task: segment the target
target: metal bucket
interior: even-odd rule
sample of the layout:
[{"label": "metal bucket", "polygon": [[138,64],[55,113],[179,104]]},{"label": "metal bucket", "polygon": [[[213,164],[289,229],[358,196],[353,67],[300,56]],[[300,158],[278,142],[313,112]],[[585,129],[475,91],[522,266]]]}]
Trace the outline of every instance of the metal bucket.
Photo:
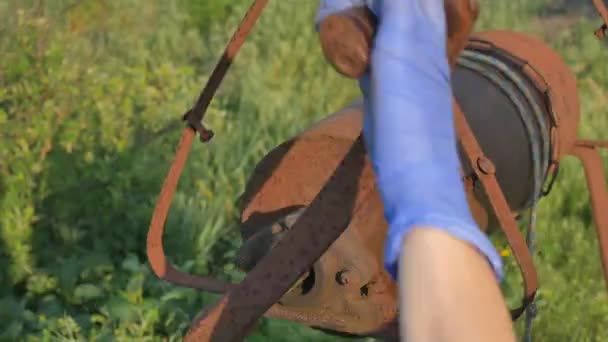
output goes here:
[{"label": "metal bucket", "polygon": [[[552,150],[549,128],[552,126],[550,113],[544,100],[544,96],[506,56],[492,56],[488,53],[472,50],[465,50],[454,71],[452,84],[455,97],[465,114],[467,120],[486,156],[494,162],[498,182],[512,211],[516,213],[528,208],[540,197],[541,187],[546,178]],[[486,208],[490,208],[480,183],[475,182],[474,193]],[[466,158],[460,149],[462,164],[466,174],[472,174],[473,170],[466,162]]]}]

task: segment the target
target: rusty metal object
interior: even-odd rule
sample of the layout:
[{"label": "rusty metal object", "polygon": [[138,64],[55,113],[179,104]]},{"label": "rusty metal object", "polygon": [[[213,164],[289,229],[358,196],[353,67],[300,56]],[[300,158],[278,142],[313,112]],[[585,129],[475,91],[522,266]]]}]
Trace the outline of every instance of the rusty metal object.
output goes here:
[{"label": "rusty metal object", "polygon": [[[196,106],[185,115],[190,127],[185,130],[177,154],[162,191],[152,222],[148,239],[148,254],[154,272],[161,278],[177,284],[225,294],[216,306],[196,316],[186,341],[230,341],[242,339],[261,315],[294,321],[326,331],[397,340],[397,288],[382,266],[382,252],[386,229],[380,201],[361,137],[362,105],[358,102],[334,114],[271,151],[258,165],[242,197],[242,232],[244,243],[236,262],[249,274],[241,284],[231,284],[181,273],[167,263],[162,248],[163,227],[172,194],[187,157],[196,130],[204,142],[213,136],[200,122],[205,109],[240,45],[267,1],[256,0],[232,40]],[[538,182],[553,181],[562,156],[574,155],[583,161],[589,186],[606,279],[608,285],[608,196],[600,157],[596,150],[608,143],[576,139],[576,131],[580,118],[576,80],[558,55],[539,40],[522,34],[496,31],[476,34],[467,43],[467,37],[478,12],[476,1],[445,0],[449,34],[448,55],[453,71],[453,84],[458,132],[462,145],[463,175],[467,197],[476,221],[485,231],[501,224],[514,250],[521,251],[523,238],[515,230],[514,218],[537,202],[540,192]],[[325,52],[328,58],[338,59],[349,53],[357,55],[348,63],[334,63],[346,76],[360,73],[367,57],[347,46],[337,53]],[[364,27],[363,40],[352,36],[354,42],[368,47],[375,22],[366,13],[357,11],[337,16],[372,21],[341,26],[347,31]],[[526,300],[532,300],[536,285],[535,271],[527,251],[517,255],[526,281]],[[466,44],[466,49],[459,60],[460,51]],[[333,43],[324,45],[324,49],[331,49]]]},{"label": "rusty metal object", "polygon": [[231,39],[208,81],[201,93],[196,103],[182,118],[188,123],[182,134],[176,153],[161,190],[151,221],[147,237],[147,255],[153,271],[161,279],[183,286],[201,289],[212,292],[222,293],[229,289],[232,285],[222,281],[205,277],[196,276],[182,272],[177,269],[167,261],[163,247],[162,238],[171,201],[189,154],[194,137],[198,132],[201,142],[208,142],[213,136],[213,132],[203,125],[202,120],[211,101],[233,60],[251,30],[267,4],[268,0],[255,0],[245,15],[241,23]]}]

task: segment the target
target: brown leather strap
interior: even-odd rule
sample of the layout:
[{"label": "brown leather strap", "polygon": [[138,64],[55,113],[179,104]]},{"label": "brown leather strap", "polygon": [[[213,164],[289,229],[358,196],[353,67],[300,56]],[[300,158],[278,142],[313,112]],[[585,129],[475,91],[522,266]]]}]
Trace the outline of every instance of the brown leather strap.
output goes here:
[{"label": "brown leather strap", "polygon": [[160,193],[152,218],[147,238],[147,253],[149,261],[154,272],[159,278],[178,285],[194,288],[216,293],[223,293],[230,289],[233,285],[225,282],[209,278],[196,276],[181,272],[171,265],[166,259],[163,247],[162,240],[165,224],[171,201],[191,149],[194,136],[198,132],[202,141],[208,141],[213,136],[212,132],[204,127],[201,122],[211,101],[235,56],[267,4],[268,0],[255,0],[232,37],[206,85],[193,108],[184,115],[184,119],[188,122],[188,126],[184,130],[173,161]]},{"label": "brown leather strap", "polygon": [[487,194],[488,198],[507,240],[520,267],[524,283],[524,297],[522,306],[516,309],[511,311],[512,317],[514,319],[518,318],[524,311],[528,304],[532,302],[535,296],[538,286],[538,282],[537,275],[532,256],[525,240],[519,229],[514,217],[495,176],[495,167],[491,161],[485,156],[466,119],[459,105],[454,100],[454,111],[456,131],[461,145],[477,177],[482,184]]}]

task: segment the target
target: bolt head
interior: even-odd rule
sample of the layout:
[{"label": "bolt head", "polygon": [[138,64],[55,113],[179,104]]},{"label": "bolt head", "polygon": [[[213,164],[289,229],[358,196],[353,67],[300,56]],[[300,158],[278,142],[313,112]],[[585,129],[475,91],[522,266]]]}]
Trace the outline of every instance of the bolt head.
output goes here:
[{"label": "bolt head", "polygon": [[339,285],[344,286],[348,285],[349,281],[348,272],[349,271],[343,270],[337,273],[336,274],[336,278],[335,276],[336,281]]},{"label": "bolt head", "polygon": [[496,173],[496,169],[494,163],[493,165],[492,161],[485,157],[482,157],[478,159],[477,164],[478,167],[480,171],[481,171],[485,174],[491,175]]}]

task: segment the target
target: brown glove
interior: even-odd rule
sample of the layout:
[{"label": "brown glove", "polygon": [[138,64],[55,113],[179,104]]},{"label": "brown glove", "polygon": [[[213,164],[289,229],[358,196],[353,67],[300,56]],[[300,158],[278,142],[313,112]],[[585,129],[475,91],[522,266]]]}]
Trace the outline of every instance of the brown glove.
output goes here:
[{"label": "brown glove", "polygon": [[[369,62],[371,47],[377,24],[375,16],[366,6],[348,9],[328,16],[319,23],[319,35],[323,53],[332,66],[341,74],[349,78],[358,79],[366,72]],[[448,34],[448,44],[447,48],[449,63],[453,67],[457,61],[458,57],[465,46],[479,12],[478,0],[445,0],[444,3],[447,20]]]}]

